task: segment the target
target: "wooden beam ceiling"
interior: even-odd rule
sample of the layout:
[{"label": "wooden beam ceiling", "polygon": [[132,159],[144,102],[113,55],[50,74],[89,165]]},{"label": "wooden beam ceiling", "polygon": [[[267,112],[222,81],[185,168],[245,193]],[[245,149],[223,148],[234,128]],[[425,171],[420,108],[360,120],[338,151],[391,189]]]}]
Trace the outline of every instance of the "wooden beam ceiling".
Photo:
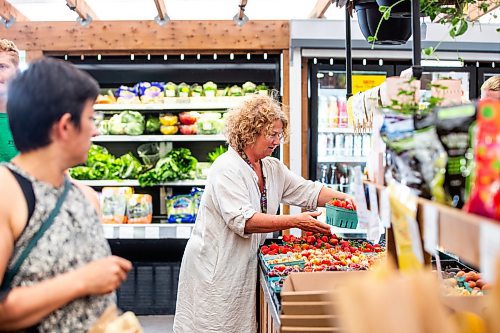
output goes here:
[{"label": "wooden beam ceiling", "polygon": [[[500,0],[486,0],[482,1],[479,1],[475,4],[469,5],[467,9],[468,17],[468,21],[473,21],[477,20],[481,17],[492,11],[497,8],[500,7]],[[488,4],[488,8],[486,12],[481,9],[480,5],[484,3]]]},{"label": "wooden beam ceiling", "polygon": [[168,17],[164,0],[154,0],[158,13],[158,15],[159,19],[164,20]]},{"label": "wooden beam ceiling", "polygon": [[92,20],[97,20],[98,18],[94,11],[90,7],[85,0],[67,0],[66,2],[68,6],[70,9],[75,11],[82,20],[87,20],[88,16],[90,16]]},{"label": "wooden beam ceiling", "polygon": [[0,0],[0,17],[6,21],[10,21],[11,18],[15,18],[13,19],[18,22],[24,21],[28,21],[28,18],[25,16],[7,1],[5,0]]},{"label": "wooden beam ceiling", "polygon": [[210,52],[230,50],[246,52],[250,50],[257,50],[278,51],[290,48],[289,21],[261,20],[250,21],[242,27],[236,26],[232,20],[216,21],[183,21],[172,21],[167,25],[161,27],[153,21],[93,21],[88,27],[83,27],[76,22],[38,22],[31,21],[13,25],[9,30],[0,25],[0,36],[13,40],[20,49],[41,51],[64,54],[72,52],[89,52],[96,51],[127,52],[143,50],[160,53],[165,52],[200,52],[205,51]]},{"label": "wooden beam ceiling", "polygon": [[309,18],[323,18],[325,13],[331,4],[332,0],[317,0],[317,1],[314,7],[309,16]]}]

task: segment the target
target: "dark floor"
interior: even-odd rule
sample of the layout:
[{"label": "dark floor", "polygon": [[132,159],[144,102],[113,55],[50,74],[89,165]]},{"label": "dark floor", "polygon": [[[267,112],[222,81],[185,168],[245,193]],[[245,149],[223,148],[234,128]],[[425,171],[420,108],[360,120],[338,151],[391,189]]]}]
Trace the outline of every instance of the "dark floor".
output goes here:
[{"label": "dark floor", "polygon": [[174,315],[160,315],[158,316],[138,316],[145,333],[173,333],[173,325]]}]

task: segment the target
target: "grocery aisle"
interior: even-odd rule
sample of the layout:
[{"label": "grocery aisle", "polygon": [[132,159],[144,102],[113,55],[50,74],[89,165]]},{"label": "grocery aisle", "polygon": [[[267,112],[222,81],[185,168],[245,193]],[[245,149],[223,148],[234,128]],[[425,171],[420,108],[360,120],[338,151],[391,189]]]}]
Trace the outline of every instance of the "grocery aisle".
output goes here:
[{"label": "grocery aisle", "polygon": [[145,333],[155,333],[159,332],[168,333],[173,333],[173,325],[174,315],[162,315],[160,316],[138,316]]}]

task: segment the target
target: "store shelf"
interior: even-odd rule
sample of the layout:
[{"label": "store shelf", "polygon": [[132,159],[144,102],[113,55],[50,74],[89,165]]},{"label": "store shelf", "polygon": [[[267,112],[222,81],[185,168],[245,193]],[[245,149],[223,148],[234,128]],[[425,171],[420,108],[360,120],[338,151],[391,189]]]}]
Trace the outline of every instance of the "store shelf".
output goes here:
[{"label": "store shelf", "polygon": [[343,163],[341,162],[350,163],[366,163],[367,161],[367,157],[365,156],[332,156],[328,157],[318,157],[318,163]]},{"label": "store shelf", "polygon": [[349,134],[371,134],[371,132],[361,132],[357,131],[353,128],[319,128],[318,131],[318,133],[330,133]]},{"label": "store shelf", "polygon": [[122,135],[100,135],[92,138],[92,142],[195,142],[222,141],[226,141],[224,135],[140,135],[136,136]]},{"label": "store shelf", "polygon": [[148,104],[95,104],[93,108],[97,111],[111,111],[134,110],[139,111],[184,110],[223,110],[238,107],[242,102],[245,97],[188,97],[184,98],[180,97],[174,97],[165,99],[164,103]]},{"label": "store shelf", "polygon": [[[139,182],[136,180],[80,180],[78,182],[88,186],[95,187],[121,186],[129,186],[134,187],[139,186]],[[197,179],[195,180],[181,180],[169,182],[164,182],[158,185],[159,186],[205,186],[207,180]]]},{"label": "store shelf", "polygon": [[104,236],[108,239],[187,239],[190,237],[194,224],[103,224]]}]

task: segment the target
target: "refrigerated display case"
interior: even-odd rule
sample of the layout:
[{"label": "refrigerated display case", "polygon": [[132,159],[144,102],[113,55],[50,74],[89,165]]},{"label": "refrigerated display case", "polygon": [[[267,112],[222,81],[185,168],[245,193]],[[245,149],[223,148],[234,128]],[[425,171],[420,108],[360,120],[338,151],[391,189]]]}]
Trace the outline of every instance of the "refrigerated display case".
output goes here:
[{"label": "refrigerated display case", "polygon": [[[127,279],[117,292],[117,299],[120,309],[133,311],[139,315],[157,315],[174,314],[176,301],[178,277],[180,264],[187,241],[192,231],[193,223],[168,223],[167,197],[171,195],[188,194],[193,187],[202,188],[206,185],[206,179],[197,178],[185,180],[176,180],[140,188],[138,179],[112,180],[80,180],[98,190],[110,186],[129,186],[134,188],[136,193],[152,195],[153,224],[103,224],[104,233],[111,247],[113,254],[125,257],[135,264]],[[104,93],[113,92],[121,85],[133,86],[140,82],[168,82],[194,84],[202,84],[210,80],[223,88],[235,85],[241,86],[247,81],[265,85],[271,89],[279,91],[281,84],[281,60],[279,54],[270,54],[265,57],[253,56],[250,61],[245,54],[230,56],[220,54],[216,60],[207,55],[186,55],[182,58],[171,56],[167,58],[162,55],[141,56],[137,55],[133,60],[124,56],[82,57],[68,56],[67,60],[86,71],[98,81]],[[199,162],[207,162],[207,154],[226,142],[222,134],[176,134],[169,135],[164,134],[122,135],[99,135],[93,138],[93,142],[103,146],[115,156],[131,153],[139,160],[138,147],[146,143],[166,144],[171,148],[187,148]],[[176,115],[186,111],[196,111],[201,114],[208,113],[223,113],[239,105],[244,97],[236,96],[195,97],[165,97],[164,102],[123,104],[96,104],[93,109],[107,117],[129,110],[136,111],[145,116],[158,116],[165,113]],[[279,158],[280,150],[276,149],[274,156]]]},{"label": "refrigerated display case", "polygon": [[[310,91],[309,110],[309,131],[310,135],[309,178],[320,181],[337,190],[349,193],[353,175],[351,170],[354,165],[365,164],[371,144],[371,134],[369,128],[364,131],[354,130],[352,114],[348,108],[346,94],[346,78],[345,67],[341,65],[315,64],[311,62],[309,66]],[[352,78],[353,94],[364,91],[377,86],[384,82],[387,77],[394,74],[394,66],[388,65],[381,66],[377,65],[360,65],[354,64]]]}]

